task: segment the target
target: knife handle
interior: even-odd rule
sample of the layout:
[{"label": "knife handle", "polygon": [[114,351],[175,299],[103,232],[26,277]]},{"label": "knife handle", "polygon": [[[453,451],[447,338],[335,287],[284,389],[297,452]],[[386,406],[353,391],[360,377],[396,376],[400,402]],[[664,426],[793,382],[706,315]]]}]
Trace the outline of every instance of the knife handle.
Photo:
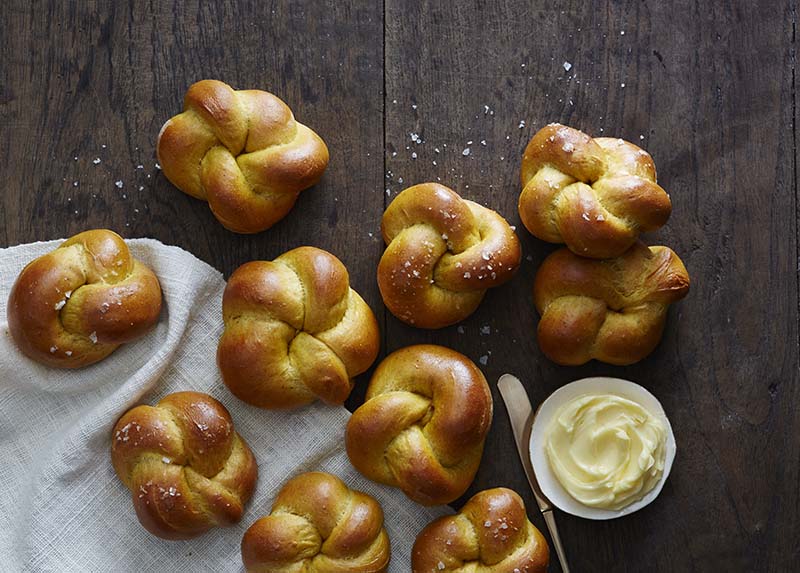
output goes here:
[{"label": "knife handle", "polygon": [[569,573],[570,570],[567,561],[564,549],[562,545],[552,510],[541,511],[545,521],[553,543],[563,573]]}]

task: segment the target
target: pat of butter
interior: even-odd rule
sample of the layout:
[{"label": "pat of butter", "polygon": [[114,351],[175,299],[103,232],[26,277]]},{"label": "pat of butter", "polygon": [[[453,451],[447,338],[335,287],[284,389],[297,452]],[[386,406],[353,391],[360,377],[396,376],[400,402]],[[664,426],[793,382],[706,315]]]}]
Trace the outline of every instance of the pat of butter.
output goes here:
[{"label": "pat of butter", "polygon": [[655,487],[663,475],[666,452],[667,429],[662,421],[636,402],[613,394],[591,394],[575,398],[560,408],[547,429],[546,450],[549,463],[555,476],[567,492],[575,499],[586,506],[615,510],[620,509],[642,498]]}]

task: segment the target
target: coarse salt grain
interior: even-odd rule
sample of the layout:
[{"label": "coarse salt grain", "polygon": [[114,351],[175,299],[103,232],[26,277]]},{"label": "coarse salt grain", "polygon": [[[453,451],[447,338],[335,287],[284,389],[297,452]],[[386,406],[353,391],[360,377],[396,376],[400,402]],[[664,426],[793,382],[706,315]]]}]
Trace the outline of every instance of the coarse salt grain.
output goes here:
[{"label": "coarse salt grain", "polygon": [[565,71],[569,71],[572,67],[572,65],[570,62],[566,61],[563,63],[563,67]]},{"label": "coarse salt grain", "polygon": [[122,180],[118,180],[115,182],[115,186],[120,189],[123,188],[124,184]]},{"label": "coarse salt grain", "polygon": [[61,310],[65,305],[66,304],[66,300],[61,300],[54,305],[54,309],[57,310]]},{"label": "coarse salt grain", "polygon": [[89,336],[90,341],[94,344],[96,344],[98,340],[97,336],[96,331],[93,331]]},{"label": "coarse salt grain", "polygon": [[471,152],[470,148],[468,147],[462,151],[462,155],[465,156],[469,156]]},{"label": "coarse salt grain", "polygon": [[484,366],[487,365],[488,361],[488,356],[486,355],[484,355],[479,358],[479,363]]},{"label": "coarse salt grain", "polygon": [[93,160],[92,163],[96,165],[100,163],[101,163],[101,159],[98,157]]}]

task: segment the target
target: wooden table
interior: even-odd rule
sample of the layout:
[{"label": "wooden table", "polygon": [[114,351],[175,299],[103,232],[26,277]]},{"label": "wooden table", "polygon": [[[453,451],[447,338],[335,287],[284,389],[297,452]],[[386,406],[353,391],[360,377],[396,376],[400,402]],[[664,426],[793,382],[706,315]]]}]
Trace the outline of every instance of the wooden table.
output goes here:
[{"label": "wooden table", "polygon": [[[189,250],[228,275],[246,260],[271,259],[293,247],[309,243],[332,251],[346,263],[354,286],[377,312],[383,335],[383,353],[417,342],[435,342],[487,361],[483,369],[492,384],[507,370],[522,376],[534,405],[567,381],[598,373],[640,381],[661,398],[679,442],[677,462],[658,501],[635,515],[602,524],[558,514],[562,535],[575,571],[789,571],[800,556],[798,339],[797,164],[795,124],[796,0],[715,2],[632,0],[554,2],[515,0],[324,2],[317,1],[77,2],[7,0],[0,4],[0,155],[4,169],[0,245],[68,236],[91,227],[109,227],[128,237],[153,237]],[[601,135],[620,136],[644,146],[653,156],[675,207],[668,225],[645,240],[671,246],[683,258],[693,278],[690,296],[672,308],[663,341],[653,356],[625,369],[596,363],[577,368],[556,367],[537,348],[531,286],[538,264],[553,248],[523,230],[516,210],[520,154],[534,131],[555,120]],[[186,87],[202,78],[219,78],[241,88],[264,88],[280,96],[329,143],[332,162],[321,183],[301,196],[293,212],[271,230],[251,237],[229,233],[214,219],[206,204],[178,192],[157,169],[153,145],[162,122],[179,111]],[[460,326],[429,332],[405,326],[384,310],[374,276],[383,245],[378,235],[382,211],[395,195],[409,184],[439,179],[460,193],[495,208],[517,225],[526,258],[514,281],[490,292],[477,312]],[[534,523],[544,531],[517,458],[506,413],[495,387],[495,417],[480,470],[468,495],[490,486],[507,485],[523,495]],[[348,406],[359,405],[369,376],[362,376]]]}]

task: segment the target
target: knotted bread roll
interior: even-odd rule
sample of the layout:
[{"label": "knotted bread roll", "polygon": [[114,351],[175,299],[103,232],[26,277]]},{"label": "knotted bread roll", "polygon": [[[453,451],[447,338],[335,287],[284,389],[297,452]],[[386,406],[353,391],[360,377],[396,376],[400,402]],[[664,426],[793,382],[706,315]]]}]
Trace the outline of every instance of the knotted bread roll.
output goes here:
[{"label": "knotted bread roll", "polygon": [[301,247],[283,254],[272,262],[254,261],[241,266],[230,277],[223,296],[223,317],[225,328],[218,347],[217,358],[224,382],[237,397],[255,406],[266,408],[289,408],[304,405],[318,399],[330,404],[343,404],[352,389],[354,377],[368,369],[379,351],[379,331],[374,315],[366,303],[349,285],[349,275],[343,264],[332,254],[314,247]]},{"label": "knotted bread roll", "polygon": [[446,504],[456,499],[467,490],[480,464],[485,438],[492,420],[492,397],[484,376],[474,363],[458,352],[437,345],[417,345],[401,349],[389,355],[377,368],[369,384],[365,403],[354,412],[346,427],[346,449],[352,464],[369,479],[399,488],[410,498],[424,505]]},{"label": "knotted bread roll", "polygon": [[412,573],[439,573],[443,571],[472,571],[484,573],[544,573],[547,569],[549,558],[549,549],[546,541],[537,528],[528,520],[523,501],[514,491],[504,488],[497,488],[479,492],[467,502],[458,514],[439,518],[423,529],[418,536],[412,550]]},{"label": "knotted bread roll", "polygon": [[229,230],[241,233],[256,233],[271,227],[291,210],[300,192],[318,182],[327,166],[329,157],[326,145],[316,133],[296,120],[288,106],[276,96],[261,90],[234,90],[225,83],[214,80],[203,80],[192,85],[184,98],[184,112],[167,120],[158,136],[157,155],[164,174],[174,185],[187,194],[207,202],[217,219]]},{"label": "knotted bread roll", "polygon": [[383,522],[383,512],[377,501],[367,494],[349,489],[340,479],[328,473],[312,472],[298,475],[286,483],[277,495],[270,515],[257,520],[245,533],[241,546],[243,563],[248,573],[286,573],[295,572],[336,573],[349,572],[378,573],[387,571],[390,557],[390,544]]},{"label": "knotted bread roll", "polygon": [[7,312],[10,333],[20,350],[30,358],[48,366],[67,368],[78,368],[98,362],[113,352],[119,345],[142,337],[157,323],[163,302],[160,286],[155,274],[141,262],[132,257],[123,239],[110,230],[91,230],[76,234],[53,251],[35,259],[22,270],[10,293]]},{"label": "knotted bread roll", "polygon": [[135,510],[140,522],[150,533],[165,539],[189,539],[217,526],[227,526],[239,521],[255,487],[257,476],[256,462],[248,446],[235,431],[230,415],[223,405],[209,395],[197,392],[179,392],[165,396],[155,407],[146,405],[134,407],[122,416],[113,430],[111,454],[113,466],[119,478],[131,492]]},{"label": "knotted bread roll", "polygon": [[382,234],[387,247],[378,266],[378,283],[384,302],[389,310],[402,321],[421,328],[439,328],[459,322],[475,311],[488,288],[500,285],[511,279],[519,266],[521,255],[519,241],[511,227],[498,213],[461,197],[449,188],[435,183],[426,183],[407,188],[396,197],[386,210],[382,219]]},{"label": "knotted bread roll", "polygon": [[636,240],[639,233],[656,230],[665,224],[671,213],[671,203],[668,195],[656,182],[656,169],[649,154],[635,145],[616,138],[593,138],[578,130],[558,124],[550,124],[536,133],[527,146],[522,160],[521,179],[523,190],[519,199],[519,211],[523,224],[536,237],[552,243],[563,243],[576,254],[593,258],[607,258],[622,255]]},{"label": "knotted bread roll", "polygon": [[648,247],[638,242],[622,256],[614,259],[598,260],[582,258],[563,248],[549,255],[540,267],[534,282],[534,300],[541,317],[538,328],[538,339],[541,350],[554,362],[564,365],[578,365],[594,359],[613,364],[624,365],[635,363],[652,352],[661,338],[669,305],[685,297],[689,288],[689,276],[680,258],[669,248],[662,246]]}]

